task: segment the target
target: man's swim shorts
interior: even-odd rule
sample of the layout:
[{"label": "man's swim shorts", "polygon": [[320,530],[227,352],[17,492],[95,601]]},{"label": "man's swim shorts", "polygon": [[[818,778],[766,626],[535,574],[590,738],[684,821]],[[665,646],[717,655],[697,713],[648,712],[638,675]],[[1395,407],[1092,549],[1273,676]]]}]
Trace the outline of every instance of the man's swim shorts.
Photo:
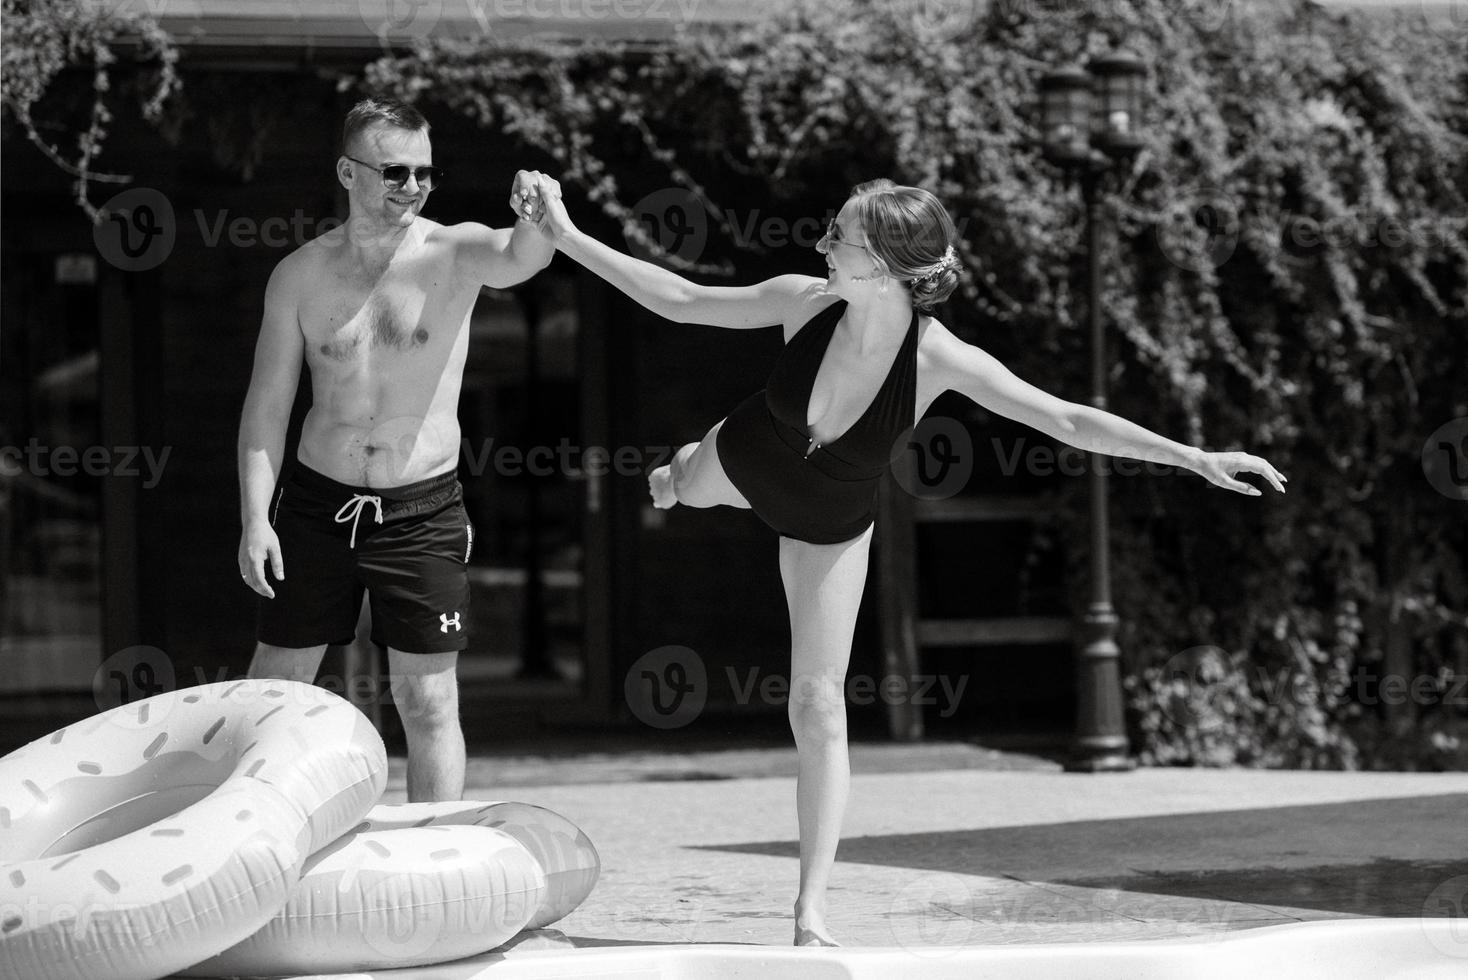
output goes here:
[{"label": "man's swim shorts", "polygon": [[265,571],[276,597],[259,599],[258,640],[285,649],[353,642],[364,590],[370,603],[372,642],[410,653],[436,653],[466,649],[470,626],[470,595],[467,567],[473,544],[473,529],[463,505],[462,488],[454,471],[394,489],[344,485],[296,462],[277,490],[270,519],[280,542],[285,578],[276,581],[267,561]]}]

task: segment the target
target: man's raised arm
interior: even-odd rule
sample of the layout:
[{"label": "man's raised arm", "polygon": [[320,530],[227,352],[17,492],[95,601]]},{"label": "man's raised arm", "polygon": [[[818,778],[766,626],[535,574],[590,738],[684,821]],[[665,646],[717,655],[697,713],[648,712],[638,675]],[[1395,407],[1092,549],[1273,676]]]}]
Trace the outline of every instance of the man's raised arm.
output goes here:
[{"label": "man's raised arm", "polygon": [[447,233],[455,245],[459,267],[473,280],[494,288],[506,288],[525,281],[548,265],[555,252],[555,243],[551,236],[537,227],[542,214],[538,183],[542,175],[538,172],[518,171],[509,203],[517,218],[511,229],[495,229],[476,222],[465,222],[448,228]]}]

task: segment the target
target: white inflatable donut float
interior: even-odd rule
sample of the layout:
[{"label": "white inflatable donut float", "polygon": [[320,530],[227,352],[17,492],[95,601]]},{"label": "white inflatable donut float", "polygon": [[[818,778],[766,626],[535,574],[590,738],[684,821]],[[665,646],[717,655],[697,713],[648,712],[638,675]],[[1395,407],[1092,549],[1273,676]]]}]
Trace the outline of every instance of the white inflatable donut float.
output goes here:
[{"label": "white inflatable donut float", "polygon": [[547,885],[544,900],[524,928],[535,929],[542,928],[564,917],[581,904],[593,889],[601,871],[599,855],[589,838],[570,820],[546,808],[519,802],[462,802],[380,805],[372,809],[359,829],[379,831],[411,827],[442,827],[462,825],[492,828],[507,834],[524,846],[539,863],[545,874]]},{"label": "white inflatable donut float", "polygon": [[446,826],[375,831],[354,830],[309,859],[288,902],[263,929],[226,951],[183,971],[184,976],[214,977],[340,973],[427,965],[479,954],[497,948],[523,929],[542,902],[547,883],[537,861],[509,835],[482,827]]},{"label": "white inflatable donut float", "polygon": [[520,802],[462,802],[377,805],[352,831],[308,860],[290,901],[267,926],[237,946],[183,972],[195,977],[335,973],[420,966],[481,954],[498,947],[522,930],[539,928],[563,917],[585,900],[599,876],[599,858],[589,839],[569,820],[544,808]]},{"label": "white inflatable donut float", "polygon": [[385,788],[388,766],[382,741],[365,716],[345,700],[312,685],[273,679],[218,683],[171,692],[115,708],[37,740],[0,760],[0,976],[28,980],[145,980],[174,972],[227,949],[262,928],[289,899],[305,860],[361,821]]}]

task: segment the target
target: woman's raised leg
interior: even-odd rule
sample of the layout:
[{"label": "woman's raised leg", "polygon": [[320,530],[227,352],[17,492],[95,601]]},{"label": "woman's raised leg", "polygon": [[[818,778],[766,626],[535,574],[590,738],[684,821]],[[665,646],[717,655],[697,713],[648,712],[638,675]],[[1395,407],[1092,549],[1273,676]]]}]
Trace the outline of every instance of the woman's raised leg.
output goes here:
[{"label": "woman's raised leg", "polygon": [[749,509],[750,505],[729,479],[718,457],[717,437],[723,421],[710,429],[700,442],[686,444],[677,451],[671,463],[654,469],[649,475],[649,486],[655,508],[666,509],[679,503],[698,508],[725,505]]},{"label": "woman's raised leg", "polygon": [[789,715],[798,753],[797,806],[800,846],[800,884],[795,906],[795,945],[835,945],[826,928],[826,895],[847,801],[850,779],[844,687],[856,619],[866,579],[871,535],[870,528],[859,537],[836,545],[817,545],[781,537],[780,564],[790,614],[792,639]]}]

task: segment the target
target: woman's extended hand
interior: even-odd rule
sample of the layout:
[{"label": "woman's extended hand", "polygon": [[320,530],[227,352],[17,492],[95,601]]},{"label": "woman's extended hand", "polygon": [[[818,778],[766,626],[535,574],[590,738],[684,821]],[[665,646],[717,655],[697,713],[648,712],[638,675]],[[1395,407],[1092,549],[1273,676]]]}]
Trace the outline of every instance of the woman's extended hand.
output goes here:
[{"label": "woman's extended hand", "polygon": [[534,187],[539,200],[540,210],[535,220],[542,231],[558,243],[566,234],[576,230],[562,201],[561,187],[558,181],[545,175],[539,175]]},{"label": "woman's extended hand", "polygon": [[1255,473],[1264,477],[1281,493],[1286,492],[1283,484],[1288,479],[1263,458],[1242,452],[1215,452],[1201,454],[1194,470],[1216,485],[1248,495],[1256,496],[1262,494],[1258,488],[1235,478],[1234,474],[1242,472]]}]

